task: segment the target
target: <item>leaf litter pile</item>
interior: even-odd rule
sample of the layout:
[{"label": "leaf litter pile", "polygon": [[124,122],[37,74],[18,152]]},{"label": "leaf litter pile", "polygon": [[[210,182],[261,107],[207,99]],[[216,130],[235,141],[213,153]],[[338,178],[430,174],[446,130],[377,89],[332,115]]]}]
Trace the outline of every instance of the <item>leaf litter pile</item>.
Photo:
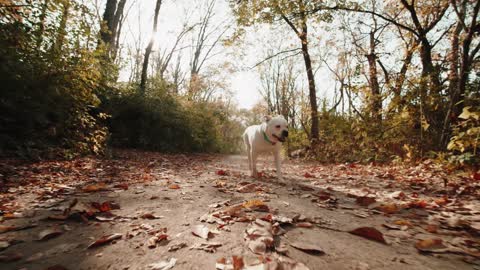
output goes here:
[{"label": "leaf litter pile", "polygon": [[261,177],[257,179],[249,177],[246,160],[244,156],[200,155],[171,155],[133,151],[116,151],[111,159],[86,157],[67,161],[45,161],[33,163],[23,163],[17,160],[1,160],[0,165],[0,269],[279,269],[480,269],[480,183],[478,174],[451,172],[430,161],[414,166],[394,166],[349,164],[325,165],[293,160],[284,162],[284,181],[276,180],[270,156],[260,160]]}]

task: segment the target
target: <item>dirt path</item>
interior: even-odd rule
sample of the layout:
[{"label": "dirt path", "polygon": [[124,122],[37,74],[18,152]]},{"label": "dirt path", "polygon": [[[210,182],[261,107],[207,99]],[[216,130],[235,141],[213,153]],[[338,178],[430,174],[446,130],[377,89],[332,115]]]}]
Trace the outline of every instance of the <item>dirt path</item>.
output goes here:
[{"label": "dirt path", "polygon": [[[166,155],[151,153],[120,151],[110,160],[87,158],[66,162],[48,162],[20,165],[15,161],[4,161],[0,173],[4,182],[0,194],[0,269],[171,269],[160,263],[172,259],[173,269],[227,269],[234,259],[237,269],[258,269],[480,269],[479,237],[480,208],[473,196],[478,196],[478,183],[459,183],[463,178],[446,175],[430,164],[414,168],[349,165],[321,165],[310,163],[286,162],[284,182],[273,179],[272,163],[269,157],[260,161],[260,168],[264,167],[264,176],[260,179],[249,178],[245,158],[240,156],[182,155]],[[94,242],[104,236],[118,233],[117,239],[88,248]],[[355,235],[349,232],[362,227],[368,227]],[[267,251],[263,253],[261,240],[265,240]],[[446,179],[449,183],[446,191],[443,186]]]}]

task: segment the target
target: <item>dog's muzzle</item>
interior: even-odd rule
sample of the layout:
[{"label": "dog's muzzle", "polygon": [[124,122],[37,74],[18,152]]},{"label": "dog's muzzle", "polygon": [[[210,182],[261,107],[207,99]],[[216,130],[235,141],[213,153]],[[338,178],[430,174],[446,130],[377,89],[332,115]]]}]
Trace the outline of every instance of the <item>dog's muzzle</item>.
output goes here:
[{"label": "dog's muzzle", "polygon": [[288,137],[288,132],[287,130],[283,130],[281,134],[281,136],[278,136],[274,134],[272,134],[277,140],[281,142],[285,142],[287,137]]}]

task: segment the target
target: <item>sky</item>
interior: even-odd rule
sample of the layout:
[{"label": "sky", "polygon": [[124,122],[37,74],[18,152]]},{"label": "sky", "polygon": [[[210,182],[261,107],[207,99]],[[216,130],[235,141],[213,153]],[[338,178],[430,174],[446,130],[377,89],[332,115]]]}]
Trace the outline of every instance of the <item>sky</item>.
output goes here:
[{"label": "sky", "polygon": [[[224,76],[230,92],[233,93],[233,98],[239,107],[249,109],[262,100],[260,92],[261,85],[260,76],[257,69],[252,67],[270,54],[272,46],[278,48],[295,45],[296,38],[287,26],[272,26],[262,25],[250,30],[237,45],[226,47],[221,46],[216,49],[219,54],[207,61],[204,71],[221,66],[227,60],[233,68],[235,72]],[[159,28],[155,36],[155,43],[154,50],[159,50],[170,48],[184,23],[192,24],[197,22],[208,1],[204,0],[180,0],[174,1],[164,0],[159,14]],[[124,47],[129,47],[139,46],[143,52],[151,35],[155,0],[128,0],[127,5],[127,20],[124,27],[122,41]],[[333,87],[333,79],[329,71],[322,67],[317,74],[318,96],[330,96],[329,92]],[[228,4],[226,0],[216,0],[215,15],[212,25],[230,18],[231,30],[236,26]],[[183,41],[182,60],[181,65],[185,71],[189,70],[189,60],[191,37],[186,37]],[[127,81],[131,70],[127,66],[121,70],[120,80]],[[304,74],[303,58],[297,54],[298,70]],[[312,48],[312,55],[319,48]],[[142,44],[137,44],[140,39]]]}]

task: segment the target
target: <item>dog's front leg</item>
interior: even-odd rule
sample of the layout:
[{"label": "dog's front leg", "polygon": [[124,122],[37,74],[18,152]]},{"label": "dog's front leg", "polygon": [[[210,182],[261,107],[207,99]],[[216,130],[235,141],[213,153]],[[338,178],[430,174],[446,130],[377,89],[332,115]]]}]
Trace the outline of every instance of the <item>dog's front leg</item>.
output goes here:
[{"label": "dog's front leg", "polygon": [[281,162],[280,151],[275,151],[274,154],[275,163],[276,167],[277,176],[278,180],[282,180],[281,167]]},{"label": "dog's front leg", "polygon": [[251,163],[252,173],[252,177],[256,177],[255,178],[258,176],[256,164],[257,162],[258,155],[252,148],[251,155]]}]

